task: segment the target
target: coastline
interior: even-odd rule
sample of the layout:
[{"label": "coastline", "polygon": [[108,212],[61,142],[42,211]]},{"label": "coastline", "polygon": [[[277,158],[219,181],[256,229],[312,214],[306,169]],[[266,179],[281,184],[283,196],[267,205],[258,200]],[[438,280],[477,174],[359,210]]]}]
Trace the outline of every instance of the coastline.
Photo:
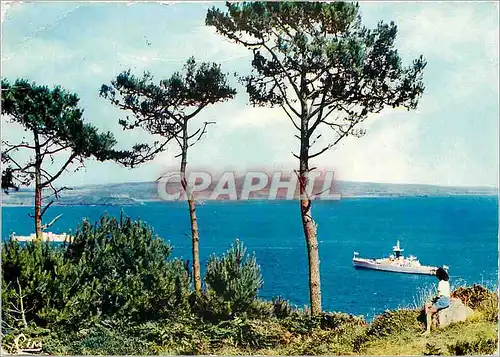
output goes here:
[{"label": "coastline", "polygon": [[[499,195],[494,193],[463,193],[453,194],[387,194],[372,195],[368,194],[352,195],[342,195],[340,200],[361,199],[377,199],[384,198],[388,199],[409,198],[436,198],[469,197],[499,197]],[[149,203],[171,203],[184,202],[176,200],[169,201],[158,199],[134,199],[135,202],[113,203],[74,203],[54,202],[53,206],[61,207],[66,206],[70,207],[75,206],[138,206]],[[246,200],[235,200],[223,199],[213,200],[200,198],[196,199],[203,204],[207,202],[265,202],[272,202],[293,201],[295,200],[281,199],[271,200],[260,198],[253,198]],[[35,203],[8,203],[2,202],[1,207],[6,207],[10,208],[19,207],[32,207]],[[340,201],[338,200],[325,200],[317,199],[313,202],[317,202]]]}]

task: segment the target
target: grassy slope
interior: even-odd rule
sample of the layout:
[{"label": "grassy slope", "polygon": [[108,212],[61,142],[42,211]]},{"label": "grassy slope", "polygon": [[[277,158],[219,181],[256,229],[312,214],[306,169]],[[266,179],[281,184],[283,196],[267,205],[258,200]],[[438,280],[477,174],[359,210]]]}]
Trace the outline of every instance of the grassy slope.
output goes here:
[{"label": "grassy slope", "polygon": [[[427,354],[457,355],[450,347],[466,343],[473,345],[481,344],[487,341],[497,341],[498,331],[498,324],[477,319],[462,323],[458,323],[441,330],[434,331],[428,336],[422,336],[418,333],[407,333],[399,335],[393,335],[365,343],[361,346],[360,350],[355,352],[342,348],[343,344],[338,342],[336,338],[329,338],[330,341],[322,341],[315,333],[299,341],[295,341],[288,345],[272,349],[246,350],[225,346],[214,353],[218,355],[295,355],[299,354],[310,355],[383,355],[387,356],[394,355],[412,355],[419,356]],[[470,354],[489,354],[482,349]]]},{"label": "grassy slope", "polygon": [[45,337],[43,343],[45,352],[50,354],[83,355],[131,355],[135,354],[144,355],[301,355],[422,355],[426,354],[459,355],[492,355],[497,348],[498,338],[498,322],[485,317],[484,313],[476,312],[474,316],[465,322],[454,324],[440,330],[433,330],[429,336],[421,336],[425,326],[413,318],[419,312],[413,311],[396,310],[388,313],[387,317],[380,320],[374,329],[374,323],[366,326],[352,324],[331,328],[314,327],[310,330],[302,329],[305,318],[300,318],[301,323],[288,324],[285,320],[271,318],[244,320],[242,329],[238,329],[234,321],[216,329],[209,326],[186,321],[181,321],[158,325],[164,332],[154,338],[151,334],[154,329],[135,329],[135,337],[119,328],[111,327],[105,333],[87,330],[80,331],[77,335],[67,336],[59,332]]},{"label": "grassy slope", "polygon": [[[431,334],[427,336],[420,335],[424,330],[423,325],[410,323],[412,326],[410,330],[395,332],[385,336],[372,338],[366,341],[361,342],[358,348],[354,351],[352,341],[365,333],[367,328],[361,328],[350,331],[348,335],[328,330],[315,329],[308,334],[291,336],[285,343],[282,339],[280,344],[271,348],[257,349],[229,345],[225,343],[217,349],[211,349],[205,352],[216,355],[336,355],[422,355],[428,354],[457,355],[467,354],[478,355],[487,355],[492,353],[492,344],[497,347],[498,339],[498,323],[485,320],[481,313],[476,312],[474,316],[465,322],[454,324],[439,330],[433,330]],[[173,349],[158,351],[162,354],[178,354],[179,350]],[[462,353],[457,353],[456,346],[466,346]]]},{"label": "grassy slope", "polygon": [[455,355],[454,351],[450,351],[448,346],[454,346],[467,342],[471,344],[475,344],[479,341],[487,341],[496,340],[498,335],[498,323],[485,321],[479,318],[473,318],[470,320],[462,323],[458,323],[441,330],[435,330],[428,336],[422,336],[419,334],[409,333],[391,336],[366,343],[361,350],[359,354],[374,355],[421,355],[425,353],[429,353],[433,354],[432,349],[446,355]]}]

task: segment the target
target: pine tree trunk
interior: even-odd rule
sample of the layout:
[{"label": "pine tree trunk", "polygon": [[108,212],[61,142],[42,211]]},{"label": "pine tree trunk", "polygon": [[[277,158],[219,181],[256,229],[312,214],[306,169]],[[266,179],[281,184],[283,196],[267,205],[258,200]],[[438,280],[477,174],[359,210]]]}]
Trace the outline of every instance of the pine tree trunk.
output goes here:
[{"label": "pine tree trunk", "polygon": [[41,164],[40,148],[38,134],[35,130],[34,138],[35,144],[35,212],[34,216],[35,222],[35,232],[37,240],[42,240],[43,236],[42,235],[42,198],[41,175]]},{"label": "pine tree trunk", "polygon": [[188,140],[187,119],[184,123],[183,134],[183,138],[181,160],[181,183],[188,200],[192,238],[192,270],[194,286],[196,292],[201,292],[202,288],[199,253],[199,236],[198,225],[196,215],[195,203],[191,196],[187,182],[186,175]]},{"label": "pine tree trunk", "polygon": [[195,205],[194,200],[189,199],[188,201],[191,221],[192,241],[193,270],[193,275],[195,291],[201,292],[202,288],[200,267],[199,252],[199,237],[197,220],[196,216]]},{"label": "pine tree trunk", "polygon": [[322,312],[321,299],[321,295],[319,259],[319,251],[317,237],[316,226],[312,216],[312,201],[308,195],[307,188],[309,168],[309,147],[310,149],[308,130],[308,109],[306,101],[302,101],[301,134],[301,139],[299,175],[300,208],[303,228],[307,247],[308,257],[309,289],[310,295],[311,315],[318,315]]},{"label": "pine tree trunk", "polygon": [[321,296],[319,260],[319,253],[316,229],[316,225],[312,217],[311,211],[312,201],[307,198],[303,198],[306,196],[307,174],[301,171],[299,175],[301,181],[300,188],[301,199],[300,204],[302,222],[307,248],[308,256],[309,286],[311,310],[311,315],[319,315],[322,311],[321,300]]},{"label": "pine tree trunk", "polygon": [[35,184],[35,212],[34,216],[35,222],[35,227],[36,239],[38,240],[42,240],[42,218],[41,214],[42,196],[41,181],[40,174],[37,169]]}]

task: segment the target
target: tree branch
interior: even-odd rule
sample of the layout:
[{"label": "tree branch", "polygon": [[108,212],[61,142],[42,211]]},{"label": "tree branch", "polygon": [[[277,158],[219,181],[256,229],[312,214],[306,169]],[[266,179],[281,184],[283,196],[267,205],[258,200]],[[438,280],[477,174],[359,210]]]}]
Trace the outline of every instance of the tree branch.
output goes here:
[{"label": "tree branch", "polygon": [[44,187],[52,183],[53,182],[65,171],[69,164],[71,164],[76,157],[78,155],[74,153],[72,154],[71,154],[69,158],[66,162],[61,168],[55,175],[52,175],[52,178],[49,180],[42,183],[41,182],[41,187]]},{"label": "tree branch", "polygon": [[291,111],[298,117],[300,117],[300,113],[293,107],[289,101],[285,91],[281,86],[281,85],[277,79],[275,79],[275,83],[281,94],[283,99],[285,100],[285,102]]},{"label": "tree branch", "polygon": [[194,117],[195,116],[210,103],[207,102],[202,104],[199,107],[191,113],[187,115],[184,116],[184,119],[187,120],[188,120]]},{"label": "tree branch", "polygon": [[302,102],[303,98],[301,97],[301,93],[295,82],[293,80],[288,72],[272,49],[271,49],[264,43],[261,45],[270,53],[274,60],[280,67],[283,74],[285,74],[296,94],[298,99]]},{"label": "tree branch", "polygon": [[52,155],[61,151],[66,150],[72,147],[68,145],[69,146],[64,146],[59,148],[52,151],[48,151],[48,150],[50,146],[48,146],[46,150],[42,153],[42,156],[48,155]]},{"label": "tree branch", "polygon": [[44,230],[48,228],[54,224],[63,214],[60,214],[57,216],[52,220],[49,223],[42,225],[41,229]]},{"label": "tree branch", "polygon": [[310,155],[308,155],[308,159],[311,159],[320,155],[334,146],[336,144],[330,144],[318,152],[314,154]]},{"label": "tree branch", "polygon": [[[203,135],[207,133],[207,129],[206,131],[207,126],[211,124],[215,124],[215,122],[205,122],[202,130],[197,139],[192,143],[188,145],[188,147],[192,147],[193,146],[198,142],[200,141]],[[193,136],[188,137],[188,140],[194,136],[195,134],[191,135]],[[199,132],[199,131],[200,130],[196,131]]]},{"label": "tree branch", "polygon": [[299,131],[301,130],[300,128],[292,117],[283,104],[280,104],[280,105],[285,112],[287,116],[288,116],[295,128]]},{"label": "tree branch", "polygon": [[50,203],[45,206],[41,212],[40,217],[44,217],[43,216],[47,210],[54,202],[54,201],[53,199]]}]

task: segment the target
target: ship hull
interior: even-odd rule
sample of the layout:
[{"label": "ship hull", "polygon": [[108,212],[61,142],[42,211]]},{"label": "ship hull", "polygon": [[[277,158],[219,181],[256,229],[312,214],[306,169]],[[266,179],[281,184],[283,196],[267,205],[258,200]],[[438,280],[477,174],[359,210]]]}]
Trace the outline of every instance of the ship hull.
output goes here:
[{"label": "ship hull", "polygon": [[435,267],[426,266],[414,267],[398,266],[387,264],[382,263],[378,263],[372,260],[368,259],[358,258],[354,258],[353,263],[354,267],[358,269],[367,269],[383,271],[390,272],[411,274],[430,275],[435,275],[437,268]]}]

